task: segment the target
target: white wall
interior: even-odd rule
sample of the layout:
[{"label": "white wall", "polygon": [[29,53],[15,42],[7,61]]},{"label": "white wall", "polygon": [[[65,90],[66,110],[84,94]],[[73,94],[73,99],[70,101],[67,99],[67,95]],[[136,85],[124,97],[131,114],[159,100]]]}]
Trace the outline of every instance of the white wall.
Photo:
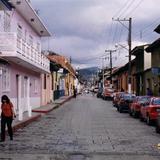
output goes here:
[{"label": "white wall", "polygon": [[145,50],[145,48],[148,46],[144,47],[144,70],[151,68],[151,53],[147,53]]}]

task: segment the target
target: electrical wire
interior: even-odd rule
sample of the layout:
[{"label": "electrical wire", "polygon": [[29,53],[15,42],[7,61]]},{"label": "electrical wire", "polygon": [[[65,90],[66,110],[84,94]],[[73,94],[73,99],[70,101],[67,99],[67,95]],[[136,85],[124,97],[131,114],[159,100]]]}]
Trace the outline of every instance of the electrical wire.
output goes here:
[{"label": "electrical wire", "polygon": [[136,0],[131,0],[129,4],[125,6],[128,7],[117,17],[121,17],[126,11],[127,13],[127,11],[132,5],[135,1]]},{"label": "electrical wire", "polygon": [[119,9],[113,17],[113,18],[118,16],[120,13],[121,15],[121,13],[126,6],[128,5],[129,1],[127,1],[129,0],[125,1],[124,5]]},{"label": "electrical wire", "polygon": [[132,8],[132,9],[126,16],[127,19],[127,16],[133,17],[130,15],[136,11],[136,10],[141,4],[144,0],[140,0],[134,8]]}]

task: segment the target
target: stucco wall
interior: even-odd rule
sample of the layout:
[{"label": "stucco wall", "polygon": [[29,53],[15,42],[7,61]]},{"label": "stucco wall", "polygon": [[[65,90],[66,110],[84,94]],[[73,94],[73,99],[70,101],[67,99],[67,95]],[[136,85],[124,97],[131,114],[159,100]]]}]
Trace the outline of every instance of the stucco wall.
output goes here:
[{"label": "stucco wall", "polygon": [[[29,94],[30,98],[30,106],[31,104],[32,108],[35,108],[39,106],[40,106],[40,102],[41,88],[41,83],[40,74],[34,72],[30,70],[26,70],[26,69],[18,65],[11,63],[8,66],[10,73],[10,90],[8,91],[3,91],[2,88],[2,74],[0,77],[0,96],[4,95],[5,94],[7,95],[12,99],[16,109],[17,107],[17,101],[18,89],[17,91],[18,86],[17,79],[17,75],[20,75],[21,77],[21,93],[22,105],[23,111],[27,111],[27,108],[25,106],[26,102],[25,100],[24,89],[24,85],[25,77],[29,78],[30,82],[29,86],[30,92]],[[36,80],[36,85],[35,83]],[[36,86],[36,90],[35,88]]]}]

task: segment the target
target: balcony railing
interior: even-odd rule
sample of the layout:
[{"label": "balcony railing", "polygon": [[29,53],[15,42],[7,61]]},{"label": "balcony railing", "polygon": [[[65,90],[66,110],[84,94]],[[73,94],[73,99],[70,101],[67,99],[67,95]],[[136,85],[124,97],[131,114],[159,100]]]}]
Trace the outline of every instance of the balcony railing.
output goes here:
[{"label": "balcony railing", "polygon": [[27,43],[22,39],[19,39],[17,36],[17,47],[18,53],[22,55],[25,59],[26,58],[31,61],[36,65],[37,65],[41,68],[43,69],[43,68],[47,70],[49,70],[49,61],[45,55],[44,55],[32,46]]},{"label": "balcony railing", "polygon": [[8,32],[0,32],[0,51],[2,56],[12,57],[13,56],[17,56],[18,53],[18,58],[22,59],[22,61],[24,61],[30,64],[35,68],[36,66],[37,70],[41,71],[40,70],[49,72],[50,68],[50,64],[48,58],[39,51],[34,47],[31,45],[30,45],[24,40],[18,37],[16,33]]}]

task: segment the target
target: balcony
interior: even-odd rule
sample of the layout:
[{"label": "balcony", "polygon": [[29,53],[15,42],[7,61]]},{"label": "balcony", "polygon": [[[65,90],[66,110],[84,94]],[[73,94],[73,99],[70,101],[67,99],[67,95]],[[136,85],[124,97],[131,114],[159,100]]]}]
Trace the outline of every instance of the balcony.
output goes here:
[{"label": "balcony", "polygon": [[18,38],[16,33],[0,33],[0,56],[3,57],[4,57],[10,61],[11,61],[27,68],[32,70],[36,72],[40,72],[44,73],[49,72],[50,63],[47,57],[41,53],[35,48],[27,43],[25,40]]}]

